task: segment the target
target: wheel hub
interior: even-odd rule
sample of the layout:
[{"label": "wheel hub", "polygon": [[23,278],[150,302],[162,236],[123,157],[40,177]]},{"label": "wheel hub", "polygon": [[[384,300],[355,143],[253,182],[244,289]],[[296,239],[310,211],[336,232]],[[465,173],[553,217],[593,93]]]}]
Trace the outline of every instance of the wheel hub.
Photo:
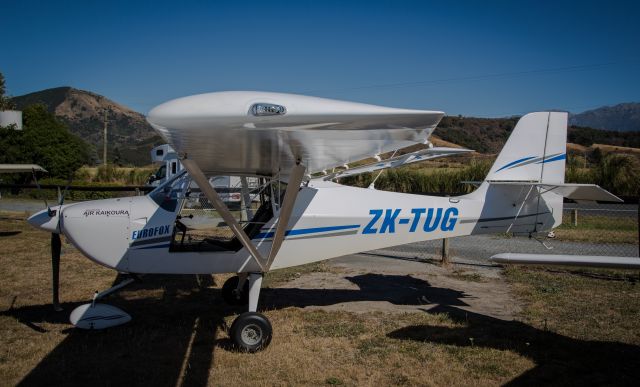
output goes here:
[{"label": "wheel hub", "polygon": [[241,333],[241,337],[243,341],[248,345],[256,345],[261,341],[262,337],[262,331],[260,327],[254,324],[249,324],[242,329]]}]

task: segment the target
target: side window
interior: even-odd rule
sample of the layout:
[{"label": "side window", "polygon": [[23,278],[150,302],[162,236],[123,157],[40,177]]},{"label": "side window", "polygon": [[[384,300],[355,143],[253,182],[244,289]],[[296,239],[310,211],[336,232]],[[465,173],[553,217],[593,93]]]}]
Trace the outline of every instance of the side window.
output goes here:
[{"label": "side window", "polygon": [[178,205],[178,201],[184,198],[191,179],[186,173],[182,173],[166,183],[152,191],[149,195],[152,200],[165,210],[174,213]]},{"label": "side window", "polygon": [[[237,251],[242,248],[241,242],[237,239],[229,226],[196,184],[192,182],[189,189],[189,194],[182,203],[176,222],[176,231],[169,250],[175,252],[198,251]],[[273,216],[269,194],[269,183],[264,181],[261,184],[257,178],[247,178],[244,195],[240,176],[217,176],[208,180],[209,184],[215,188],[225,205],[251,239],[257,238],[264,226]]]}]

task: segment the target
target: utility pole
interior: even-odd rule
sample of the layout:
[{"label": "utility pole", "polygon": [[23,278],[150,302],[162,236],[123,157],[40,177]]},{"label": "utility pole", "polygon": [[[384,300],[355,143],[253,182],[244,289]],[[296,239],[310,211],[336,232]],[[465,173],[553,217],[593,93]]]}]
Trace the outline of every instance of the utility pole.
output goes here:
[{"label": "utility pole", "polygon": [[103,164],[106,168],[107,164],[107,131],[108,119],[107,115],[108,113],[106,109],[104,112],[104,129],[103,134],[104,138],[103,143]]}]

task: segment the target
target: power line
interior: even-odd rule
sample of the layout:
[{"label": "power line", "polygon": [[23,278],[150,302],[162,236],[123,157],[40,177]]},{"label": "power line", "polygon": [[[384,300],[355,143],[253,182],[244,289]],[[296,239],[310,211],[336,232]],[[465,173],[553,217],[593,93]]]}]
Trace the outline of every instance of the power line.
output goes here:
[{"label": "power line", "polygon": [[306,90],[302,92],[309,93],[347,91],[401,88],[451,83],[465,81],[470,81],[485,80],[503,78],[520,77],[534,75],[592,70],[624,64],[636,65],[640,63],[636,62],[610,62],[608,63],[568,66],[562,67],[529,70],[523,71],[510,72],[487,74],[459,77],[455,77],[439,79],[418,81],[393,83],[334,89],[326,89]]}]

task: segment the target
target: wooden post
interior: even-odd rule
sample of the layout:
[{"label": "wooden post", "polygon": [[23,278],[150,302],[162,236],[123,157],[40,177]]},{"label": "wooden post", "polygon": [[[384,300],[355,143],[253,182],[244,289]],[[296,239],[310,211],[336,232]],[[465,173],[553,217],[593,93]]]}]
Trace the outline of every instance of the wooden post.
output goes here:
[{"label": "wooden post", "polygon": [[448,237],[443,239],[442,252],[442,265],[444,266],[449,264],[449,241]]},{"label": "wooden post", "polygon": [[571,215],[571,224],[576,227],[578,226],[578,209],[576,208],[572,210]]}]

